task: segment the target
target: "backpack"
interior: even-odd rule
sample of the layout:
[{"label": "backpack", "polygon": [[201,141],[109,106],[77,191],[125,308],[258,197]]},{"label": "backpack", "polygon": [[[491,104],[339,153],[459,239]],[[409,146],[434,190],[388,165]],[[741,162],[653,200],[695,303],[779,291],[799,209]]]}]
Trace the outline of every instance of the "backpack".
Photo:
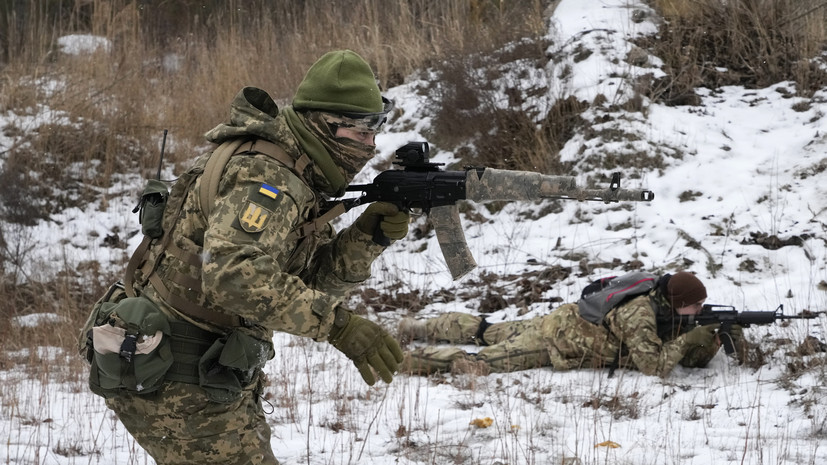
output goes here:
[{"label": "backpack", "polygon": [[578,301],[578,307],[581,317],[590,322],[598,325],[603,324],[603,319],[609,311],[630,299],[649,292],[657,286],[658,278],[655,274],[643,272],[633,272],[620,276],[612,276],[593,281],[584,288]]}]

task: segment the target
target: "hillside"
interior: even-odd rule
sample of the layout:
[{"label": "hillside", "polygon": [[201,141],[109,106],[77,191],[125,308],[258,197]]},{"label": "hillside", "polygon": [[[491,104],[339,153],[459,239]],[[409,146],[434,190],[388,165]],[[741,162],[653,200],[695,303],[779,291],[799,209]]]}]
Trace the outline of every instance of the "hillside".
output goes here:
[{"label": "hillside", "polygon": [[[451,310],[487,314],[490,322],[544,315],[561,303],[575,301],[584,285],[594,279],[635,269],[657,272],[693,271],[706,283],[711,303],[731,305],[740,310],[772,311],[782,305],[785,315],[827,311],[827,190],[825,186],[827,90],[803,97],[794,81],[754,89],[743,87],[696,88],[697,105],[669,106],[651,101],[634,90],[642,76],[662,77],[663,60],[642,50],[634,42],[657,33],[660,19],[644,2],[561,0],[550,16],[544,56],[487,62],[491,100],[505,106],[518,102],[519,108],[540,122],[563,100],[580,101],[582,121],[560,151],[560,166],[581,185],[604,187],[611,172],[623,172],[623,187],[651,189],[655,194],[654,202],[609,204],[565,201],[463,206],[463,226],[478,268],[456,282],[451,279],[426,218],[418,216],[407,239],[392,246],[374,266],[374,275],[349,303],[393,330],[402,316],[430,316]],[[549,368],[477,377],[468,375],[398,376],[391,385],[366,386],[350,363],[330,346],[282,334],[274,335],[277,355],[267,366],[266,410],[276,457],[284,464],[665,464],[827,464],[827,389],[826,316],[814,318],[745,329],[754,346],[747,363],[739,366],[721,352],[707,369],[677,368],[664,380],[628,370],[559,372]],[[0,366],[0,461],[10,464],[151,463],[101,401],[86,389],[84,373],[70,372],[72,351],[49,345],[8,355],[20,363]],[[137,220],[131,211],[143,181],[136,173],[83,207],[68,208],[17,232],[16,239],[27,251],[19,276],[59,272],[47,264],[67,264],[83,273],[91,265],[115,273],[140,240]],[[437,115],[430,96],[441,89],[431,70],[422,70],[388,91],[400,110],[377,140],[379,156],[356,180],[363,183],[388,166],[395,149],[410,140],[430,141],[434,160],[453,166],[473,147],[449,150],[434,140]],[[20,332],[44,324],[73,338],[77,328],[66,328],[58,311],[31,315],[22,310],[13,323]],[[30,127],[41,127],[49,116],[47,103],[33,115],[0,115],[0,122],[30,118]],[[0,135],[0,153],[14,143],[14,136]],[[360,212],[354,211],[340,220],[345,226]],[[163,178],[174,178],[173,167],[166,167]]]}]

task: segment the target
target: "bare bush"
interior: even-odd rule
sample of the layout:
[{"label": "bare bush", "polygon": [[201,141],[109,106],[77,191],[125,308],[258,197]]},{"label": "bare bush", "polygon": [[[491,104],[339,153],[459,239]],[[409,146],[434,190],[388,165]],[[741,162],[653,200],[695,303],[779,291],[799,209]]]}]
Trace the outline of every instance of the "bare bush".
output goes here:
[{"label": "bare bush", "polygon": [[[436,113],[433,138],[439,146],[456,149],[463,163],[502,169],[530,170],[545,173],[560,173],[567,170],[559,161],[559,151],[577,128],[583,124],[580,114],[587,106],[573,98],[561,98],[545,115],[534,109],[525,109],[528,96],[513,87],[512,77],[500,77],[500,69],[506,63],[523,61],[541,69],[547,60],[544,53],[547,43],[541,41],[510,47],[492,55],[455,57],[434,67],[439,77],[430,93]],[[495,86],[506,86],[507,102],[498,101],[499,89]],[[547,88],[536,88],[534,92],[547,92]]]}]

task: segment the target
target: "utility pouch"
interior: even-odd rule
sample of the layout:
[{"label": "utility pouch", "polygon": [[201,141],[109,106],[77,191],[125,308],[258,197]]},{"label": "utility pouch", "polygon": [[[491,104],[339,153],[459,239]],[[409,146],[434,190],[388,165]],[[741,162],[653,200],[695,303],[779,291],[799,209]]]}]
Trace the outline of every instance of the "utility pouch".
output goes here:
[{"label": "utility pouch", "polygon": [[275,353],[271,342],[262,340],[249,335],[239,330],[234,330],[225,337],[216,340],[213,344],[201,358],[198,365],[200,385],[206,392],[211,401],[221,403],[231,403],[240,397],[243,389],[255,381],[259,371],[269,359],[273,358]]},{"label": "utility pouch", "polygon": [[141,394],[146,394],[156,391],[161,385],[165,375],[174,361],[169,341],[171,331],[167,316],[149,299],[142,297],[122,297],[113,302],[110,296],[109,301],[101,302],[90,316],[91,327],[87,332],[87,345],[86,354],[90,364],[89,386],[94,393],[107,398],[113,397],[125,392]]},{"label": "utility pouch", "polygon": [[169,190],[166,184],[160,180],[151,179],[147,183],[142,193],[140,201],[133,211],[133,213],[140,211],[139,216],[139,221],[144,235],[154,239],[161,237],[163,234],[163,229],[162,224],[164,212],[169,196]]},{"label": "utility pouch", "polygon": [[106,303],[118,303],[127,296],[123,283],[118,281],[109,287],[106,293],[94,304],[90,313],[85,323],[80,332],[77,343],[77,348],[80,355],[85,358],[89,364],[92,360],[92,348],[93,344],[91,328],[103,324],[104,321],[100,314],[101,307]]}]

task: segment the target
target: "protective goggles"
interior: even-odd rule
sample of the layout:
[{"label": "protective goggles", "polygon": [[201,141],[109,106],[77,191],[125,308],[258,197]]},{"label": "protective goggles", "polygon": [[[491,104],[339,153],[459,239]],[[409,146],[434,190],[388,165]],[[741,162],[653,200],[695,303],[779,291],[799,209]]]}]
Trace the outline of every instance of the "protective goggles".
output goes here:
[{"label": "protective goggles", "polygon": [[335,113],[324,113],[324,119],[329,124],[339,127],[353,128],[359,130],[377,132],[381,126],[387,121],[389,113],[393,110],[395,104],[393,100],[382,97],[383,107],[383,111],[376,113],[355,113],[349,112]]}]

